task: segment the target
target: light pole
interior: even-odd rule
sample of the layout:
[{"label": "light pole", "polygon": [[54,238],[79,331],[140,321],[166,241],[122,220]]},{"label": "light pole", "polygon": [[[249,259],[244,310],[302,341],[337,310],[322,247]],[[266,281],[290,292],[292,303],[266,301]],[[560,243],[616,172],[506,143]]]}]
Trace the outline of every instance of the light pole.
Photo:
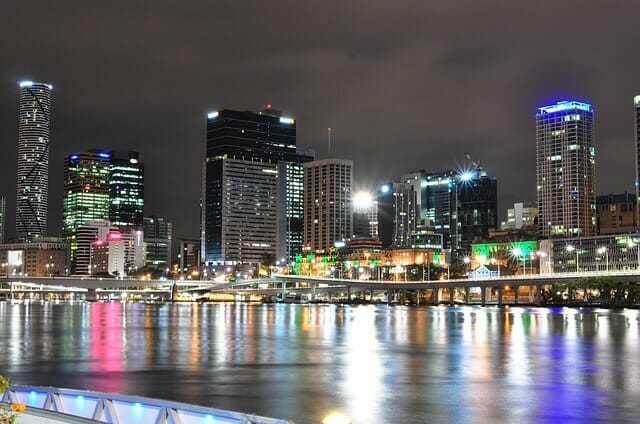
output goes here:
[{"label": "light pole", "polygon": [[466,255],[463,259],[463,263],[465,264],[465,272],[468,276],[468,267],[471,262],[471,258],[470,258],[467,256]]},{"label": "light pole", "polygon": [[603,255],[604,253],[606,260],[606,270],[608,273],[609,269],[608,252],[608,249],[604,246],[597,249],[598,254]]}]

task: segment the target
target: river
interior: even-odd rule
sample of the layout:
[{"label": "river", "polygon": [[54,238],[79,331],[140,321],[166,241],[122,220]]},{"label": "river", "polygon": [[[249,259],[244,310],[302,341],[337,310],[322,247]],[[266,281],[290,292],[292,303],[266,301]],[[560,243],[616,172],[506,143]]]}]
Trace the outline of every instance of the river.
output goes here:
[{"label": "river", "polygon": [[401,307],[379,306],[206,304],[72,303],[0,303],[0,372],[17,384],[48,385],[156,397],[294,420],[297,424],[318,422],[331,411],[341,411],[355,423],[494,422],[636,422],[640,412],[640,312],[635,310],[451,307]]}]

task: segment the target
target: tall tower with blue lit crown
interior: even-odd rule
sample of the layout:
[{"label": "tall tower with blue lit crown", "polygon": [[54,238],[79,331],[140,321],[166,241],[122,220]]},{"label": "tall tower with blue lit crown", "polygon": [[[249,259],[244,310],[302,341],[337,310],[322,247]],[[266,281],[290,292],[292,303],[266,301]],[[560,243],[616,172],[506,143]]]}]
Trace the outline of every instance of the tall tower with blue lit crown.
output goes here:
[{"label": "tall tower with blue lit crown", "polygon": [[16,217],[16,238],[24,240],[30,240],[46,236],[47,222],[49,152],[52,84],[28,81],[20,82],[18,147]]},{"label": "tall tower with blue lit crown", "polygon": [[563,101],[555,104],[538,108],[536,116],[536,143],[537,199],[539,211],[538,223],[540,234],[545,237],[575,237],[592,236],[596,234],[595,194],[595,151],[593,133],[594,110],[590,104],[574,101]]}]

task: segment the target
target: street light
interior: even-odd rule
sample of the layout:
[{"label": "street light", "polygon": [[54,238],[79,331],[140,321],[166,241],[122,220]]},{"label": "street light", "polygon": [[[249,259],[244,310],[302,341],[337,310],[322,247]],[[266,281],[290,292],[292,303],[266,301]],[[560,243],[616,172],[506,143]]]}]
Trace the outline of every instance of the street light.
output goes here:
[{"label": "street light", "polygon": [[576,252],[576,273],[580,272],[579,271],[579,261],[578,250],[572,245],[567,245],[566,247],[566,251],[570,253],[574,251]]},{"label": "street light", "polygon": [[513,257],[514,256],[519,260],[522,256],[523,260],[523,276],[526,276],[526,259],[522,252],[521,248],[517,247],[512,250]]},{"label": "street light", "polygon": [[606,269],[607,273],[609,271],[608,258],[608,252],[607,248],[603,246],[603,247],[598,248],[597,251],[598,254],[603,255],[604,253],[606,260]]}]

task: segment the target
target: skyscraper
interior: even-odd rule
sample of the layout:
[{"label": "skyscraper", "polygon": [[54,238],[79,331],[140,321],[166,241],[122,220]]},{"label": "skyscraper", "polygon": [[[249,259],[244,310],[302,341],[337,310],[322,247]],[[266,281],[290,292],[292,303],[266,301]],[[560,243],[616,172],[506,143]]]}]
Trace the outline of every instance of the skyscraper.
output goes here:
[{"label": "skyscraper", "polygon": [[542,237],[567,237],[592,236],[596,234],[595,202],[595,152],[593,134],[593,121],[594,111],[590,104],[573,101],[563,101],[556,104],[538,108],[536,116],[536,144],[537,198],[539,212],[538,225]]},{"label": "skyscraper", "polygon": [[393,247],[409,247],[411,244],[411,234],[415,231],[417,218],[419,214],[417,211],[417,194],[412,184],[401,182],[393,184],[394,208],[394,219],[393,242]]},{"label": "skyscraper", "polygon": [[423,209],[422,215],[427,226],[432,227],[435,233],[442,234],[444,248],[449,249],[458,245],[455,239],[456,215],[456,207],[457,209],[456,195],[457,173],[451,169],[446,171],[426,174],[424,185],[425,185],[422,205]]},{"label": "skyscraper", "polygon": [[141,228],[143,224],[144,202],[144,166],[139,159],[139,153],[135,151],[119,152],[121,151],[111,151],[109,174],[109,220],[116,226],[123,230],[134,228]]},{"label": "skyscraper", "polygon": [[386,182],[381,184],[376,194],[378,233],[379,240],[382,242],[383,247],[390,247],[393,243],[394,213],[394,207],[393,184],[390,182]]},{"label": "skyscraper", "polygon": [[294,120],[268,107],[260,112],[224,110],[208,113],[207,118],[207,149],[204,174],[203,193],[203,225],[204,231],[203,258],[206,263],[239,262],[259,263],[268,258],[290,257],[301,250],[302,232],[302,184],[303,178],[302,163],[313,160],[313,153],[303,152],[296,147],[296,125]]},{"label": "skyscraper", "polygon": [[470,255],[472,243],[487,240],[489,233],[489,229],[498,229],[497,208],[497,178],[487,176],[485,172],[480,170],[463,172],[458,176],[456,200],[457,206],[456,218],[457,250]]},{"label": "skyscraper", "polygon": [[44,83],[28,81],[20,81],[19,125],[16,214],[16,238],[29,240],[46,236],[47,223],[48,179],[51,106],[51,97],[52,85]]},{"label": "skyscraper", "polygon": [[161,217],[154,216],[144,217],[144,241],[146,249],[146,265],[154,267],[162,270],[171,269],[172,236],[172,223]]},{"label": "skyscraper", "polygon": [[109,216],[109,197],[110,153],[102,150],[90,150],[85,152],[73,153],[66,156],[64,162],[63,230],[62,228],[63,237],[70,245],[72,272],[76,272],[77,232],[79,227],[88,221],[107,220]]},{"label": "skyscraper", "polygon": [[344,242],[349,239],[352,233],[352,195],[353,161],[340,159],[324,159],[304,164],[304,243],[311,246],[311,250],[320,253],[327,253],[338,242]]}]

